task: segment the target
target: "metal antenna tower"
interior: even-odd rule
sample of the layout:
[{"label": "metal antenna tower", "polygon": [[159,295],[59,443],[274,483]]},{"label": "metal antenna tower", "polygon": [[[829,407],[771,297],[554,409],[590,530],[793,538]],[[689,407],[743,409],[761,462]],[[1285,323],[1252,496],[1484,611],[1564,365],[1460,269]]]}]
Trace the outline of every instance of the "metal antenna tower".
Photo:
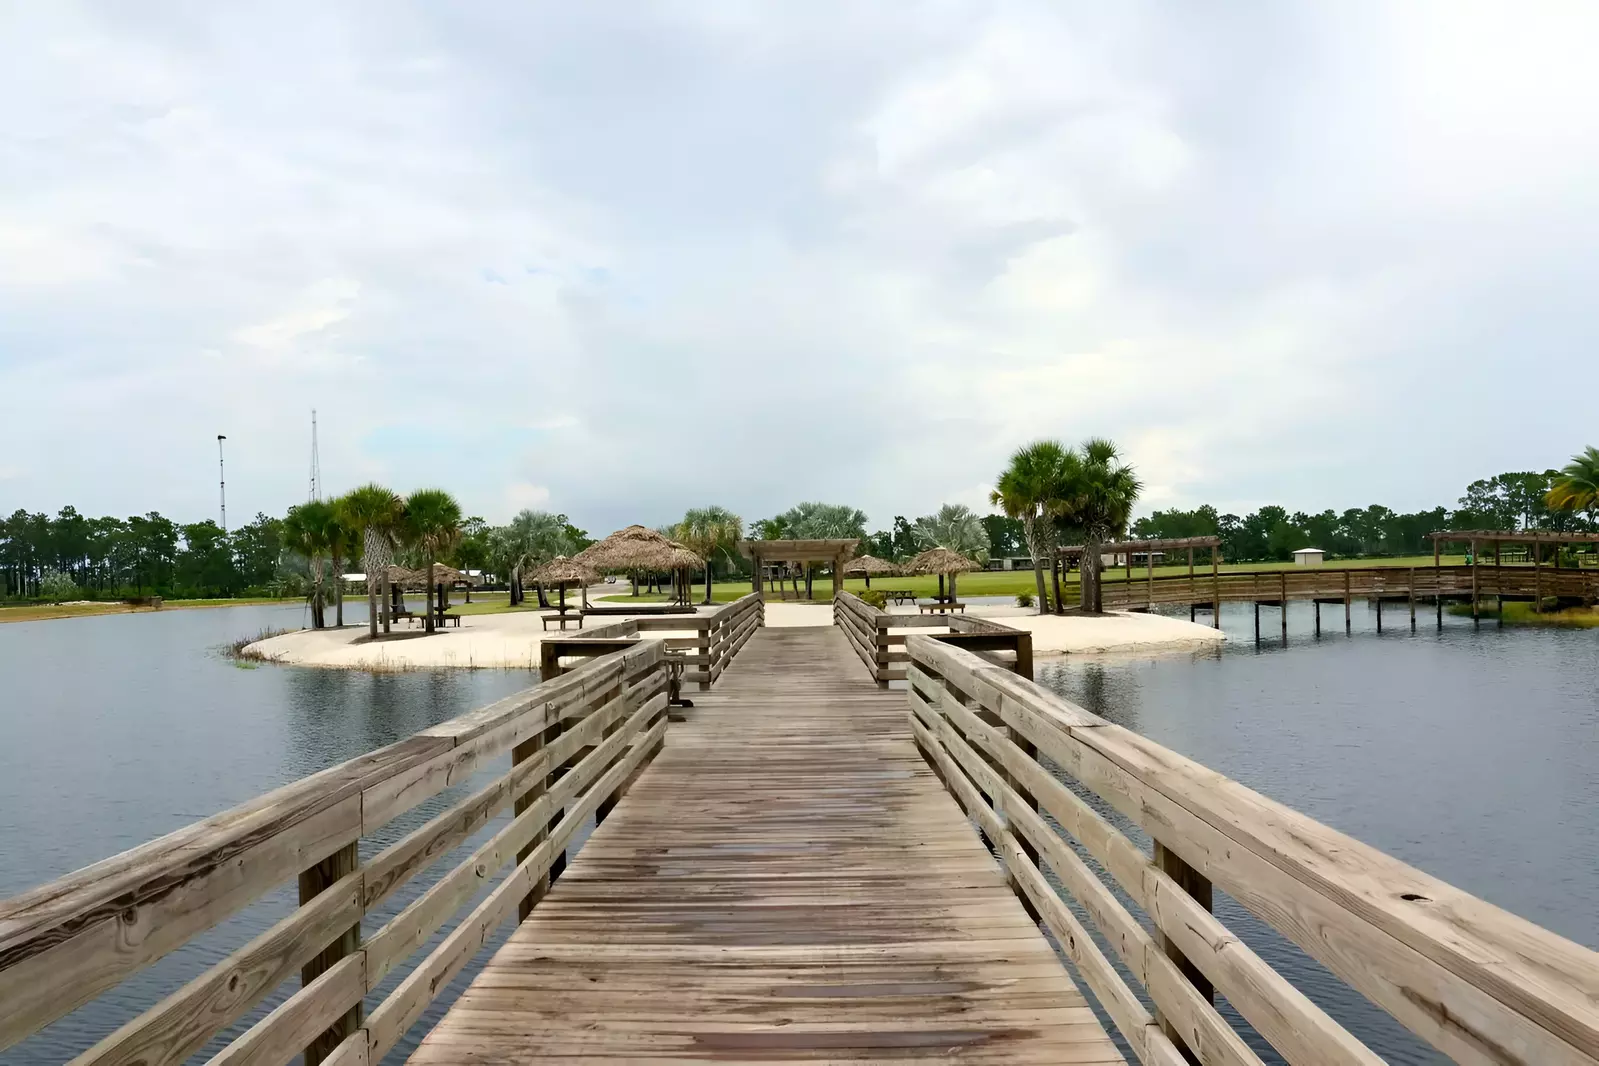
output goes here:
[{"label": "metal antenna tower", "polygon": [[223,442],[227,439],[225,435],[218,433],[217,438],[219,454],[219,484],[221,515],[221,527],[223,534],[227,531],[225,484],[225,470],[223,454]]},{"label": "metal antenna tower", "polygon": [[312,437],[311,442],[310,477],[310,499],[314,501],[322,499],[322,480],[320,474],[317,421],[316,409],[311,412]]}]

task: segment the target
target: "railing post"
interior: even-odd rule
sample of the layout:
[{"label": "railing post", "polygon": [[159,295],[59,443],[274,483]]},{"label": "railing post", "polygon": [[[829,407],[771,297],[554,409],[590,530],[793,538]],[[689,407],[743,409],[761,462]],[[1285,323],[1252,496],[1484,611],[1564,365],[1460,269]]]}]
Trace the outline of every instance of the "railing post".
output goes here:
[{"label": "railing post", "polygon": [[[1212,889],[1210,881],[1157,840],[1154,844],[1153,859],[1155,866],[1174,880],[1179,888],[1208,911],[1213,910]],[[1157,942],[1168,958],[1174,962],[1187,980],[1206,1001],[1214,1002],[1214,986],[1157,926],[1156,931]],[[1164,1033],[1191,1063],[1199,1061],[1183,1040],[1180,1031],[1156,1009],[1156,1016]]]},{"label": "railing post", "polygon": [[714,632],[719,623],[718,618],[705,619],[699,623],[697,653],[702,662],[699,689],[704,692],[711,687],[711,650]]},{"label": "railing post", "polygon": [[[359,841],[354,841],[299,874],[299,902],[303,906],[340,879],[358,870],[360,866]],[[339,1043],[359,1028],[362,1020],[362,1005],[358,1003],[303,1050],[305,1066],[316,1066],[329,1056]],[[302,986],[308,985],[335,963],[359,950],[361,941],[361,927],[358,921],[303,966],[301,974]]]},{"label": "railing post", "polygon": [[[558,728],[542,731],[512,749],[512,767],[538,756],[546,746],[546,738],[556,734]],[[513,805],[513,815],[521,815],[544,795],[548,787],[550,776],[547,771]],[[518,922],[525,921],[539,900],[549,890],[549,877],[547,873],[537,881],[534,887],[518,904]],[[532,837],[527,845],[517,853],[516,860],[520,865],[547,836],[547,827],[541,829]]]}]

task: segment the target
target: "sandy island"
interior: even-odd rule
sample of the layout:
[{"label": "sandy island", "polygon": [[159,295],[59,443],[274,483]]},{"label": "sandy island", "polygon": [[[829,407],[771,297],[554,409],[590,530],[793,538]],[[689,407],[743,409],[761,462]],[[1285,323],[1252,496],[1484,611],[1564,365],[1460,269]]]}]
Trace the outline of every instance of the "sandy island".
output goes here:
[{"label": "sandy island", "polygon": [[[368,642],[366,626],[292,632],[252,643],[244,651],[283,664],[386,671],[450,668],[537,669],[540,645],[545,636],[561,636],[557,630],[545,632],[538,612],[527,611],[464,617],[460,628],[450,627],[424,639],[419,628],[399,628],[391,639]],[[1226,639],[1216,628],[1156,614],[1110,613],[1099,617],[1041,616],[1027,609],[1001,605],[978,605],[967,608],[972,615],[993,618],[1034,633],[1034,656],[1193,650],[1213,646]],[[831,606],[770,602],[764,608],[767,626],[820,626],[833,624]],[[580,630],[568,629],[566,636],[582,635]],[[604,623],[622,620],[608,617]]]}]

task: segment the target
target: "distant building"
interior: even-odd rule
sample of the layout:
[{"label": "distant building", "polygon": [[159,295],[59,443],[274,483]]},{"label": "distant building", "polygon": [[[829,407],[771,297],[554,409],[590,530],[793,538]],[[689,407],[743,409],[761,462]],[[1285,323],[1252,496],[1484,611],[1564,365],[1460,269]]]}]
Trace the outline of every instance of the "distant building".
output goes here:
[{"label": "distant building", "polygon": [[1032,570],[1032,558],[1025,556],[991,556],[986,565],[987,570]]},{"label": "distant building", "polygon": [[1324,560],[1325,554],[1324,550],[1312,547],[1306,547],[1292,552],[1295,566],[1321,566]]}]

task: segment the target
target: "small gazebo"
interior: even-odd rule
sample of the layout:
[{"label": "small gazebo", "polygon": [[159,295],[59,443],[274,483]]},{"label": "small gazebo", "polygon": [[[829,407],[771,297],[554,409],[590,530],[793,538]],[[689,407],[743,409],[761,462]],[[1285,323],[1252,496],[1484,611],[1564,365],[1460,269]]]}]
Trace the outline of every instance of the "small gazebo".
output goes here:
[{"label": "small gazebo", "polygon": [[839,538],[835,539],[800,539],[742,540],[738,542],[738,551],[753,563],[752,590],[765,596],[763,581],[764,566],[775,563],[802,564],[820,563],[830,565],[832,572],[832,590],[834,597],[841,590],[844,570],[859,543],[858,538]]},{"label": "small gazebo", "polygon": [[[939,576],[939,602],[956,602],[956,574],[978,570],[978,565],[963,555],[943,547],[933,547],[919,554],[904,566],[904,572],[912,574],[935,574]],[[944,592],[946,576],[948,580],[948,597]]]},{"label": "small gazebo", "polygon": [[559,597],[559,610],[564,614],[566,610],[566,591],[569,586],[576,586],[583,590],[582,594],[586,605],[586,591],[588,586],[598,583],[601,579],[600,575],[592,568],[565,556],[557,556],[534,572],[530,578],[540,585],[557,587]]},{"label": "small gazebo", "polygon": [[618,531],[578,553],[570,561],[597,571],[632,572],[642,571],[671,572],[674,576],[674,600],[687,605],[692,597],[688,589],[688,573],[706,565],[701,557],[683,545],[654,530],[636,524]]},{"label": "small gazebo", "polygon": [[845,575],[859,575],[864,577],[867,589],[871,587],[870,582],[873,575],[895,575],[899,573],[899,567],[893,563],[869,554],[863,554],[853,559],[844,566]]}]

